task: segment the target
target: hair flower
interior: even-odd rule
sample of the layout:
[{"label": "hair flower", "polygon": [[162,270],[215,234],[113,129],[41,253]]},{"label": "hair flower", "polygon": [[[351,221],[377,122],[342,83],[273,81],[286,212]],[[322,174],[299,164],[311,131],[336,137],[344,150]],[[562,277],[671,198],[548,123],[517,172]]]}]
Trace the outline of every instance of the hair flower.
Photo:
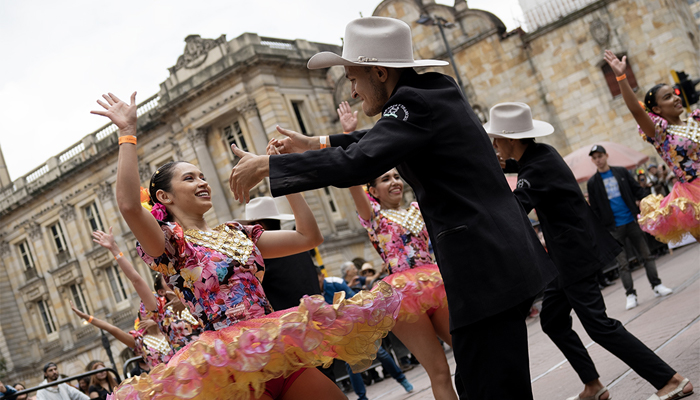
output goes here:
[{"label": "hair flower", "polygon": [[154,204],[150,212],[156,219],[160,221],[164,221],[167,216],[167,212],[166,208],[163,204],[159,203],[155,203],[157,204]]}]

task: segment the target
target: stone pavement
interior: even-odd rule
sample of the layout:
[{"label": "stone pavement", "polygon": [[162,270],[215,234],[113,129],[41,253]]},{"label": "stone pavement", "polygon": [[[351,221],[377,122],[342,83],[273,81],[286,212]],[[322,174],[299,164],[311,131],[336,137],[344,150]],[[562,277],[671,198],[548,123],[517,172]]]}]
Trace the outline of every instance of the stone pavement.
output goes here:
[{"label": "stone pavement", "polygon": [[[689,378],[695,387],[695,394],[685,398],[689,400],[700,400],[700,302],[700,244],[695,243],[675,250],[672,255],[666,255],[657,260],[659,275],[665,285],[673,289],[674,293],[664,298],[655,298],[647,279],[643,268],[633,271],[633,275],[639,303],[638,307],[625,311],[625,293],[619,278],[614,285],[603,290],[609,316],[619,320],[636,336],[681,374]],[[576,374],[560,352],[542,331],[537,317],[528,321],[531,373],[535,400],[563,400],[579,393],[583,387]],[[655,389],[619,360],[591,340],[583,329],[578,319],[574,317],[574,329],[581,337],[596,365],[602,382],[608,386],[614,400],[645,400],[654,393]],[[367,395],[370,400],[433,399],[427,374],[421,366],[405,373],[416,389],[411,393],[406,393],[398,383],[390,378],[367,387]],[[447,351],[448,359],[454,374],[454,361],[451,351]],[[357,399],[352,391],[348,396],[350,400]]]}]

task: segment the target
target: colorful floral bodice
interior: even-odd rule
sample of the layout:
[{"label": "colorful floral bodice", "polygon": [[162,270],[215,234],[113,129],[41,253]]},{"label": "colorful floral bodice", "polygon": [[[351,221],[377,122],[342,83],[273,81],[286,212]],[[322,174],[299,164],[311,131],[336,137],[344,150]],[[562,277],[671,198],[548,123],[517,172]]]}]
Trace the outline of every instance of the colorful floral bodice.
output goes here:
[{"label": "colorful floral bodice", "polygon": [[372,211],[369,222],[358,215],[361,223],[367,230],[372,243],[384,262],[388,266],[390,273],[394,273],[410,269],[422,265],[435,264],[429,250],[429,236],[417,203],[413,202],[407,210],[382,210],[379,204],[375,201],[371,201]]},{"label": "colorful floral bodice", "polygon": [[216,250],[201,244],[185,234],[179,224],[170,222],[160,222],[165,238],[165,253],[155,259],[144,253],[140,246],[136,247],[143,260],[154,270],[163,274],[168,284],[175,292],[189,309],[191,314],[201,322],[203,330],[218,330],[231,326],[239,321],[260,317],[273,312],[255,272],[264,271],[264,262],[260,252],[255,244],[264,230],[259,226],[244,226],[236,222],[228,222],[213,229],[221,235],[227,235],[231,243],[245,242],[247,249],[237,256],[231,256],[232,252],[240,249]]},{"label": "colorful floral bodice", "polygon": [[700,172],[700,128],[700,109],[696,109],[691,114],[689,118],[690,122],[689,126],[683,125],[684,126],[669,125],[667,121],[663,118],[651,113],[649,115],[655,124],[655,137],[648,137],[639,128],[639,132],[643,139],[652,144],[656,149],[658,153],[678,178],[680,182],[689,182],[695,179]]}]

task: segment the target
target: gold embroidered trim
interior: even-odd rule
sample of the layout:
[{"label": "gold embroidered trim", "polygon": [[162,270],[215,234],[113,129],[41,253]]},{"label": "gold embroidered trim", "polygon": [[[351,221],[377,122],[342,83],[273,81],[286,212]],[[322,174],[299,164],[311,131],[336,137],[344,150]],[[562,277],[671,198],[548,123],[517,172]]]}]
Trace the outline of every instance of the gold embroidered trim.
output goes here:
[{"label": "gold embroidered trim", "polygon": [[700,123],[693,118],[689,118],[686,125],[668,125],[667,132],[676,136],[680,136],[688,139],[696,143],[700,143]]},{"label": "gold embroidered trim", "polygon": [[162,354],[166,355],[172,350],[168,341],[165,337],[160,338],[150,335],[144,335],[143,339],[144,343],[150,348],[156,350]]},{"label": "gold embroidered trim", "polygon": [[411,232],[413,235],[418,236],[424,228],[424,221],[420,212],[417,208],[412,206],[405,210],[383,209],[379,212],[386,218],[400,225]]},{"label": "gold embroidered trim", "polygon": [[191,243],[206,247],[220,252],[232,258],[241,264],[245,264],[253,251],[254,245],[244,232],[236,229],[232,229],[226,224],[222,224],[209,231],[203,231],[191,229],[184,232],[186,240]]}]

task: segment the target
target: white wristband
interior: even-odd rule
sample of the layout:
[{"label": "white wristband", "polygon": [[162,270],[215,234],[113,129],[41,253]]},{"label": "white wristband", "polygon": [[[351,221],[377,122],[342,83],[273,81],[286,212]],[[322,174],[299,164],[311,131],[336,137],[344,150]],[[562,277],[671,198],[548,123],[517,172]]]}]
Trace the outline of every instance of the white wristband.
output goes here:
[{"label": "white wristband", "polygon": [[320,148],[322,149],[328,147],[327,144],[327,136],[320,136]]}]

